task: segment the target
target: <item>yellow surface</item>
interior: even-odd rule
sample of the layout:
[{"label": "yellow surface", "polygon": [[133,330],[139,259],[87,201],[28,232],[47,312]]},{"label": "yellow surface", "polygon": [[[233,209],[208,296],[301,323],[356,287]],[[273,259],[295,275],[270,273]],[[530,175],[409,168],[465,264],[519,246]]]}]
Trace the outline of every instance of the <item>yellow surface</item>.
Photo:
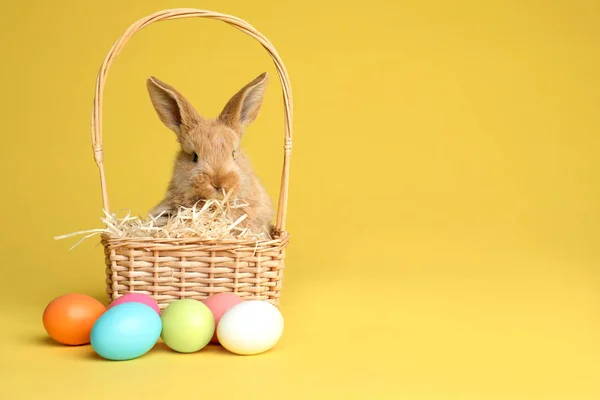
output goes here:
[{"label": "yellow surface", "polygon": [[[0,162],[3,214],[0,307],[0,399],[293,399],[599,399],[600,393],[600,258],[599,253],[600,3],[591,1],[295,1],[21,1],[5,4],[1,16],[2,140]],[[161,347],[133,362],[113,363],[96,359],[89,347],[66,348],[50,344],[41,325],[41,311],[52,298],[70,290],[104,298],[103,255],[94,238],[68,253],[75,240],[53,241],[55,235],[102,226],[99,184],[90,144],[89,125],[95,73],[110,46],[131,22],[161,8],[192,6],[234,14],[251,22],[273,41],[288,66],[294,87],[296,119],[289,221],[291,236],[282,306],[287,329],[276,350],[257,357],[237,357],[212,347],[195,355],[176,355]],[[152,74],[182,90],[206,115],[215,115],[237,89],[264,70],[276,73],[264,49],[236,30],[216,21],[186,20],[153,25],[134,38],[113,67],[106,90],[105,135],[107,176],[113,209],[132,208],[134,213],[145,212],[161,197],[169,174],[175,145],[174,136],[161,125],[148,99],[143,80]],[[276,197],[281,156],[282,113],[279,83],[272,79],[261,115],[244,142],[271,194]]]}]

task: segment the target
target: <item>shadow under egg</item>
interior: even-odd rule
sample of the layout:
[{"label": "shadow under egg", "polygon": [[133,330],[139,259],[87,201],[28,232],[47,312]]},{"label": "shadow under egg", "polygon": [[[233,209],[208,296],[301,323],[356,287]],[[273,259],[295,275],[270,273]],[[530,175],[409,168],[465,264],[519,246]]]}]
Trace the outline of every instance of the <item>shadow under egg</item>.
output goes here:
[{"label": "shadow under egg", "polygon": [[192,356],[200,354],[211,354],[234,355],[218,344],[212,343],[208,344],[203,348],[195,352],[187,353],[183,353],[173,350],[167,346],[164,342],[160,341],[149,351],[158,353],[161,352],[165,352],[185,356]]}]

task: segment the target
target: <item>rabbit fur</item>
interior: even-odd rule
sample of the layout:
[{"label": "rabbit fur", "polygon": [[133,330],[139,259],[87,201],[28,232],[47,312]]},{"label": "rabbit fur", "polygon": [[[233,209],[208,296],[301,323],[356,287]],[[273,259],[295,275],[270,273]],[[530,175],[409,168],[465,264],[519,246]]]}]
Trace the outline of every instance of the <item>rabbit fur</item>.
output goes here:
[{"label": "rabbit fur", "polygon": [[254,233],[264,232],[269,234],[274,213],[272,203],[265,189],[254,172],[249,159],[240,146],[241,141],[248,126],[256,119],[262,104],[269,75],[265,72],[244,86],[228,101],[216,119],[207,119],[201,116],[181,93],[171,86],[154,77],[148,78],[146,83],[152,105],[164,125],[174,132],[180,146],[175,159],[171,178],[163,200],[158,203],[149,213],[155,217],[160,214],[166,216],[174,214],[181,207],[191,207],[199,201],[206,199],[222,199],[225,193],[231,190],[234,197],[249,206],[238,209],[232,209],[232,218],[236,219],[244,213],[248,215],[243,224]]}]

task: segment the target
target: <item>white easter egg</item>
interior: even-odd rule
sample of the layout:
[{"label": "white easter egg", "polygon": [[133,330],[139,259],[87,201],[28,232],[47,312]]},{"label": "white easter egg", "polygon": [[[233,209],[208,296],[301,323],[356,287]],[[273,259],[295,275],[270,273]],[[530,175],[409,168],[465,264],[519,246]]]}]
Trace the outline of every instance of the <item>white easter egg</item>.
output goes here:
[{"label": "white easter egg", "polygon": [[269,350],[274,347],[282,336],[284,325],[283,317],[279,309],[270,303],[260,300],[248,300],[236,305],[228,310],[221,318],[217,328],[217,336],[220,344],[230,352],[241,355],[252,355],[262,353]]}]

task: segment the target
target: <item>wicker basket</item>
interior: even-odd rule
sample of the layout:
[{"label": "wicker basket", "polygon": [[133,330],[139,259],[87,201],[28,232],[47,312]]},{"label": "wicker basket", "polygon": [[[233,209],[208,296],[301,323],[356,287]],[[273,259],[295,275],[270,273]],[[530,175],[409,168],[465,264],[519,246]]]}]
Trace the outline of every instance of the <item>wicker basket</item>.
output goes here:
[{"label": "wicker basket", "polygon": [[193,17],[208,18],[226,22],[257,40],[269,53],[274,62],[282,85],[285,116],[285,133],[283,167],[276,220],[272,239],[257,242],[253,240],[204,240],[197,238],[173,239],[137,238],[121,238],[104,235],[102,241],[105,251],[107,293],[110,302],[127,293],[136,292],[148,294],[154,298],[162,309],[174,300],[191,298],[201,300],[213,294],[224,292],[233,292],[243,298],[264,300],[278,306],[282,288],[285,252],[288,242],[288,234],[285,230],[290,158],[292,145],[292,96],[288,74],[281,59],[268,39],[248,23],[236,17],[210,11],[194,9],[169,9],[152,14],[133,23],[110,49],[97,75],[92,121],[92,138],[95,161],[99,167],[104,210],[110,213],[103,162],[102,119],[102,105],[103,89],[110,66],[128,41],[134,34],[154,22]]}]

